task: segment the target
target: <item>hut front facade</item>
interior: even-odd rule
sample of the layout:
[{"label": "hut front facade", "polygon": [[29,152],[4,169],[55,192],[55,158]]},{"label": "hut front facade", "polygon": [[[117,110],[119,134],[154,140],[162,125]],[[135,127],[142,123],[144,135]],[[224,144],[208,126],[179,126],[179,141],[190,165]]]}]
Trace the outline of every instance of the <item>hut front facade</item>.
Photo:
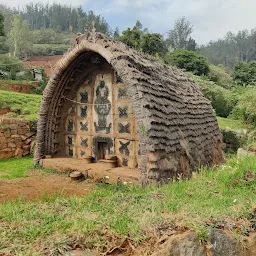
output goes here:
[{"label": "hut front facade", "polygon": [[223,161],[222,144],[222,137],[210,103],[202,94],[200,88],[191,81],[179,69],[161,64],[151,57],[141,54],[119,42],[112,41],[103,34],[94,32],[83,34],[78,36],[74,45],[58,63],[50,80],[44,92],[39,114],[37,140],[37,153],[34,160],[38,161],[47,156],[73,158],[78,161],[82,159],[91,162],[115,161],[116,166],[125,167],[127,172],[131,169],[137,168],[140,172],[142,181],[157,180],[171,180],[181,175],[185,177],[191,176],[192,171],[201,165],[211,165]]},{"label": "hut front facade", "polygon": [[138,167],[139,137],[136,122],[133,113],[131,100],[129,100],[125,86],[108,63],[97,54],[91,54],[90,59],[91,62],[97,62],[97,68],[91,70],[83,82],[76,87],[69,95],[70,99],[66,97],[64,101],[64,110],[61,115],[62,131],[59,135],[65,136],[57,140],[60,142],[58,154],[79,159],[86,159],[90,162],[95,162],[107,160],[113,160],[117,166],[124,166],[134,168]]}]

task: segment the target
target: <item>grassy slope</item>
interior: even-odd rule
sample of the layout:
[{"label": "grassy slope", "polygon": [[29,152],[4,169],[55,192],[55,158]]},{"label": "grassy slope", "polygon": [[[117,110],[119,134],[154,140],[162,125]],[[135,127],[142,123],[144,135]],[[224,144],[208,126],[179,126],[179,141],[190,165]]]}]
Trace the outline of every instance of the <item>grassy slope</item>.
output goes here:
[{"label": "grassy slope", "polygon": [[[185,225],[200,230],[207,224],[214,226],[217,222],[226,220],[233,221],[242,217],[249,217],[256,200],[255,180],[246,180],[244,175],[246,170],[256,170],[256,157],[251,157],[238,160],[234,158],[228,161],[226,165],[214,169],[202,169],[200,173],[195,174],[191,180],[177,182],[159,187],[153,186],[145,188],[125,186],[121,184],[109,185],[98,185],[88,196],[65,198],[61,196],[55,197],[46,197],[42,201],[24,202],[16,201],[6,202],[0,206],[0,217],[2,229],[0,229],[0,251],[8,248],[13,253],[23,251],[24,255],[39,255],[40,246],[50,251],[65,251],[68,244],[76,241],[86,248],[97,248],[110,247],[114,240],[130,239],[134,245],[138,244],[148,237],[154,236],[155,228],[165,225],[169,226],[173,224]],[[10,161],[8,169],[16,168],[19,163],[23,166],[28,164],[28,159],[20,159],[15,162]]]},{"label": "grassy slope", "polygon": [[20,93],[8,91],[1,90],[0,93],[0,108],[5,108],[9,107],[12,111],[16,112],[20,110],[22,114],[16,115],[14,116],[16,117],[22,117],[26,118],[30,120],[36,120],[37,118],[39,107],[42,97],[41,95],[29,94]]},{"label": "grassy slope", "polygon": [[223,129],[228,129],[237,130],[244,129],[248,129],[251,127],[240,120],[234,120],[229,118],[217,117],[218,123],[220,128]]}]

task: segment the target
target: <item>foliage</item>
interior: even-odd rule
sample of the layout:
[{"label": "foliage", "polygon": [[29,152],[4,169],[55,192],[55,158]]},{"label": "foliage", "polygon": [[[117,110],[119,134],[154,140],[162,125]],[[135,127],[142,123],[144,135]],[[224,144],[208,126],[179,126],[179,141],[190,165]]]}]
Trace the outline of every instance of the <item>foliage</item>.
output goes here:
[{"label": "foliage", "polygon": [[233,81],[231,75],[228,73],[227,68],[222,65],[214,65],[210,64],[209,67],[209,71],[208,76],[209,80],[210,80],[223,87],[228,89],[232,87]]},{"label": "foliage", "polygon": [[244,88],[244,93],[239,95],[237,103],[232,111],[231,117],[235,118],[236,119],[240,119],[248,122],[256,126],[256,106],[255,102],[256,96],[256,88],[254,87],[249,87],[245,89]]},{"label": "foliage", "polygon": [[240,61],[238,62],[237,62],[234,68],[233,75],[233,79],[236,84],[240,86],[244,86],[252,85],[256,83],[256,61],[253,61],[248,63]]},{"label": "foliage", "polygon": [[216,65],[218,64],[222,64],[229,67],[229,68],[233,68],[237,60],[248,62],[255,60],[256,47],[255,43],[256,37],[256,29],[254,29],[249,32],[248,30],[242,30],[235,34],[229,31],[224,38],[216,41],[211,41],[206,45],[202,46],[200,49],[200,53],[209,59],[210,62]]},{"label": "foliage", "polygon": [[232,153],[236,153],[238,149],[241,145],[241,141],[235,132],[230,130],[224,130],[226,129],[222,130],[221,130],[223,137],[223,142],[228,145],[228,146],[225,151],[225,152]]},{"label": "foliage", "polygon": [[[10,250],[14,255],[21,252],[25,255],[39,255],[43,249],[45,254],[64,252],[63,255],[68,254],[69,245],[74,245],[84,248],[96,249],[98,253],[106,248],[115,248],[111,242],[120,238],[120,245],[127,239],[136,246],[152,235],[151,230],[156,230],[164,224],[168,229],[177,226],[181,229],[188,221],[195,226],[213,226],[228,219],[228,223],[233,223],[242,218],[249,216],[252,211],[256,199],[255,184],[251,180],[246,180],[244,171],[251,170],[255,173],[256,157],[249,157],[240,159],[230,159],[225,165],[212,169],[201,169],[201,172],[194,174],[192,179],[159,186],[149,186],[145,187],[129,186],[121,191],[114,185],[106,185],[90,186],[90,193],[79,197],[75,196],[68,198],[63,195],[51,196],[46,194],[41,200],[27,201],[18,200],[14,201],[7,201],[0,205],[1,230],[0,235],[1,244],[0,251]],[[7,168],[11,173],[13,169],[12,164],[24,166],[25,158],[10,161]],[[205,234],[199,232],[200,238],[206,238]]]},{"label": "foliage", "polygon": [[43,73],[43,78],[36,87],[35,85],[33,89],[33,90],[35,94],[42,94],[49,80],[49,76],[48,78],[44,72]]},{"label": "foliage", "polygon": [[137,50],[140,50],[141,40],[143,33],[143,32],[136,27],[135,27],[132,29],[128,28],[121,33],[123,34],[119,37],[119,41],[123,42],[124,43],[130,47],[131,47]]},{"label": "foliage", "polygon": [[8,43],[12,52],[14,57],[27,57],[32,47],[32,35],[29,29],[28,25],[26,21],[22,21],[22,19],[20,15],[14,15],[13,20],[12,27],[8,36]]},{"label": "foliage", "polygon": [[144,53],[147,53],[153,55],[153,56],[157,54],[162,55],[167,51],[163,39],[161,35],[157,33],[147,33],[143,35],[141,42],[141,48]]},{"label": "foliage", "polygon": [[[123,31],[121,36],[118,37],[118,40],[135,49],[139,51],[144,51],[142,52],[147,53],[155,56],[158,55],[162,56],[166,53],[167,49],[165,45],[164,41],[161,35],[157,33],[149,33],[147,29],[142,29],[143,27],[139,20],[137,21],[135,26],[131,29],[129,28]],[[117,31],[116,34],[117,36]]]},{"label": "foliage", "polygon": [[237,102],[237,96],[236,92],[231,91],[220,86],[213,82],[208,80],[207,77],[201,77],[193,75],[192,75],[188,73],[188,74],[195,82],[197,84],[200,86],[205,97],[210,100],[213,107],[215,111],[217,116],[224,117],[228,117],[231,112],[233,108]]},{"label": "foliage", "polygon": [[33,35],[33,43],[36,44],[61,44],[70,45],[71,43],[72,33],[68,32],[61,32],[57,33],[54,29],[50,28],[45,29],[41,28],[42,29],[34,30],[32,31]]},{"label": "foliage", "polygon": [[23,117],[28,119],[29,120],[37,120],[38,110],[39,112],[39,107],[42,97],[41,95],[29,94],[20,93],[8,91],[1,91],[0,96],[0,106],[3,108],[7,108],[7,107],[11,109],[11,111],[15,112],[14,117]]},{"label": "foliage", "polygon": [[209,65],[205,57],[194,51],[192,51],[181,49],[179,49],[172,52],[170,52],[166,55],[166,59],[167,63],[175,65],[178,67],[187,71],[191,71],[193,74],[198,75],[204,75],[208,74],[209,70]]},{"label": "foliage", "polygon": [[4,17],[2,13],[0,13],[0,36],[4,36],[5,35],[4,26]]},{"label": "foliage", "polygon": [[195,50],[196,48],[196,44],[195,40],[191,38],[191,34],[193,30],[193,27],[191,23],[184,18],[186,17],[182,17],[175,22],[174,28],[169,31],[167,40],[167,44],[173,49],[178,49]]},{"label": "foliage", "polygon": [[34,44],[31,52],[33,56],[47,56],[62,55],[67,51],[70,46],[69,45],[59,44]]},{"label": "foliage", "polygon": [[24,69],[23,62],[16,57],[8,56],[8,54],[0,54],[0,69],[1,71],[5,71],[11,74],[8,77],[8,75],[1,78],[8,78],[15,79],[16,75],[17,72],[20,71]]}]

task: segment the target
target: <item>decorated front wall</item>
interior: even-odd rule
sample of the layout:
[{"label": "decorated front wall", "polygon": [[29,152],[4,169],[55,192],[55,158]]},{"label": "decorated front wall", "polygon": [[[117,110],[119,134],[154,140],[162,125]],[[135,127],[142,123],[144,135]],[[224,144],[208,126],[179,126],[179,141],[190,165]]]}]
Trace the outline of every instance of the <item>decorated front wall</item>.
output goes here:
[{"label": "decorated front wall", "polygon": [[131,168],[136,168],[138,163],[138,150],[139,146],[136,122],[135,121],[130,100],[128,98],[124,84],[118,80],[112,71],[105,71],[103,72],[95,72],[89,75],[83,84],[80,86],[74,99],[70,99],[71,105],[68,111],[68,116],[66,120],[65,150],[67,156],[74,157],[80,159],[91,157],[96,161],[99,159],[99,144],[103,143],[107,154],[115,154],[118,159],[118,166],[127,166]]}]

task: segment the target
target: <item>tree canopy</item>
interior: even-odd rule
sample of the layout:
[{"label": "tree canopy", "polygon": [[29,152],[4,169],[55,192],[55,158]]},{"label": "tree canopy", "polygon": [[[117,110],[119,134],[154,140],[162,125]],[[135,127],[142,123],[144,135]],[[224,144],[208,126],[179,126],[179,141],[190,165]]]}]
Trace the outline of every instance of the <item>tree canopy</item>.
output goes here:
[{"label": "tree canopy", "polygon": [[209,64],[206,58],[194,51],[192,51],[181,49],[179,49],[172,52],[167,53],[166,57],[166,61],[170,64],[176,65],[178,67],[187,71],[191,71],[192,72],[196,75],[207,75],[209,71]]},{"label": "tree canopy", "polygon": [[8,41],[10,48],[11,52],[12,52],[14,57],[18,56],[19,57],[26,57],[29,53],[29,51],[31,51],[33,43],[32,40],[32,35],[30,31],[29,32],[29,27],[26,21],[22,21],[22,19],[20,15],[14,15],[13,18],[13,25],[9,33],[8,37]]},{"label": "tree canopy", "polygon": [[178,49],[195,50],[196,48],[196,44],[195,40],[191,38],[191,35],[193,31],[193,27],[191,23],[184,18],[186,17],[182,17],[175,22],[174,28],[169,31],[167,41],[168,45],[173,49]]}]

